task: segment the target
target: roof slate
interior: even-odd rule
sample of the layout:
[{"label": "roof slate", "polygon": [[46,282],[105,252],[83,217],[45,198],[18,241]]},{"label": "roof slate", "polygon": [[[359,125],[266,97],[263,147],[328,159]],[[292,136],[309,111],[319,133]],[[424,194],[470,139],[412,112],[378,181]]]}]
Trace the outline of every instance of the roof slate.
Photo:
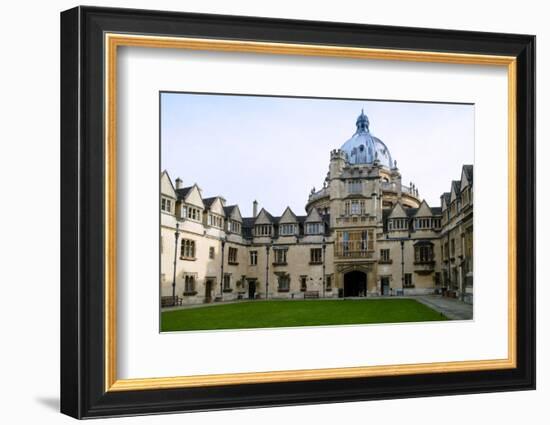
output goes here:
[{"label": "roof slate", "polygon": [[188,186],[190,187],[179,188],[181,189],[176,189],[176,192],[178,196],[178,198],[183,199],[184,199],[193,187],[194,186]]},{"label": "roof slate", "polygon": [[204,198],[203,201],[204,204],[207,209],[210,208],[213,203],[218,197],[210,197],[208,198]]},{"label": "roof slate", "polygon": [[467,164],[462,166],[465,173],[469,183],[472,184],[473,182],[473,165]]}]

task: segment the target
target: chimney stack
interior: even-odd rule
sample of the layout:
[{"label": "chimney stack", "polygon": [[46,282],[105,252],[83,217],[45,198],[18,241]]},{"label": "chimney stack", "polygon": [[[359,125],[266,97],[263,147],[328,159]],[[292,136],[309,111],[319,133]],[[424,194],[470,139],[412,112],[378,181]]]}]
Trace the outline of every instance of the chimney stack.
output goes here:
[{"label": "chimney stack", "polygon": [[258,203],[255,199],[253,202],[253,216],[254,218],[258,216],[257,215],[258,211],[257,212],[258,207]]},{"label": "chimney stack", "polygon": [[178,177],[175,182],[176,184],[176,189],[181,189],[183,185],[183,183],[182,179]]}]

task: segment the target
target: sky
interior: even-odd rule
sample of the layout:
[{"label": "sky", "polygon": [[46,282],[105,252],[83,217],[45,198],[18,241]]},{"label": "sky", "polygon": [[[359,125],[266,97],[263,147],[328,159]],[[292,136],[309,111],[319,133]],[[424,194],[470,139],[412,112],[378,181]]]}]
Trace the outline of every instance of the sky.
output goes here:
[{"label": "sky", "polygon": [[167,170],[173,182],[180,176],[185,187],[197,183],[202,190],[204,197],[223,196],[229,205],[238,204],[243,216],[252,216],[252,204],[255,200],[273,215],[280,216],[288,205],[296,215],[304,215],[308,196],[313,187],[320,190],[328,170],[331,150],[340,148],[356,131],[355,121],[363,108],[369,119],[371,134],[382,140],[387,146],[401,173],[403,184],[415,183],[420,195],[431,206],[439,206],[441,193],[450,191],[451,180],[460,180],[462,164],[474,164],[474,105],[360,100],[321,99],[174,93],[161,93],[161,170]]}]

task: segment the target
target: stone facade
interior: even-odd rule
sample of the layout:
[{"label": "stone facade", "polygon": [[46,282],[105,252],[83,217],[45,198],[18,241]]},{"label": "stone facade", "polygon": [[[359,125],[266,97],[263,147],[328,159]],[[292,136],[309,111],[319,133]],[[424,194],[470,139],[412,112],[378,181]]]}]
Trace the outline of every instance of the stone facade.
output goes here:
[{"label": "stone facade", "polygon": [[160,284],[162,297],[172,297],[175,282],[175,295],[185,304],[242,299],[302,299],[306,296],[316,296],[329,298],[440,293],[473,302],[473,166],[464,164],[460,180],[451,182],[451,190],[441,195],[441,207],[430,207],[420,196],[414,184],[404,185],[398,168],[384,143],[369,132],[368,118],[362,112],[356,121],[357,131],[340,149],[331,151],[329,169],[321,190],[312,190],[305,206],[306,215],[297,215],[288,207],[279,216],[274,216],[254,203],[252,217],[242,217],[238,205],[228,205],[222,196],[205,198],[197,185],[184,187],[179,177],[174,183],[166,171],[161,174]]}]

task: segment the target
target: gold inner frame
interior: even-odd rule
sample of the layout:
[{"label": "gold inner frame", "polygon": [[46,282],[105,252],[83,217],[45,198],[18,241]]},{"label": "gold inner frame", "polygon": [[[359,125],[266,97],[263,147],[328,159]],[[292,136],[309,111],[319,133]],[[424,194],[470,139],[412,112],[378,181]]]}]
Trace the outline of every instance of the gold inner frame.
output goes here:
[{"label": "gold inner frame", "polygon": [[[351,47],[189,38],[149,36],[106,33],[105,38],[105,171],[105,340],[105,391],[125,391],[227,385],[365,377],[505,369],[515,368],[517,363],[516,350],[516,256],[517,252],[516,211],[516,58],[512,56],[501,56]],[[508,357],[503,359],[369,366],[279,371],[126,379],[118,379],[116,371],[117,354],[116,323],[116,267],[117,263],[116,248],[116,186],[116,150],[117,48],[121,46],[239,52],[290,55],[315,56],[418,62],[505,66],[508,73]]]}]

